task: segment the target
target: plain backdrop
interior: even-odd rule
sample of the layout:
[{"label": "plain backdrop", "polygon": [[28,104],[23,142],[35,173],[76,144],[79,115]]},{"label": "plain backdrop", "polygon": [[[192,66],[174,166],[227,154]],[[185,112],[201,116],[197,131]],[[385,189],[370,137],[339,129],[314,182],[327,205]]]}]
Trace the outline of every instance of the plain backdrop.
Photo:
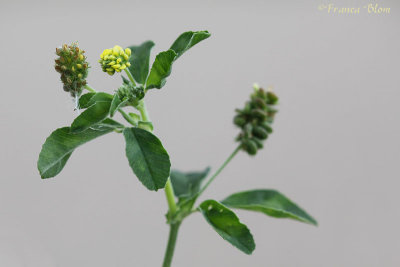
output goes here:
[{"label": "plain backdrop", "polygon": [[[236,213],[253,233],[257,246],[252,256],[245,255],[218,236],[198,213],[190,217],[182,225],[172,266],[255,266],[400,266],[400,193],[400,103],[400,52],[400,5],[398,1],[376,1],[379,6],[392,8],[390,14],[368,14],[364,7],[370,1],[142,1],[1,1],[0,18],[1,135],[0,224],[0,266],[10,267],[161,266],[168,232],[164,217],[167,207],[163,192],[148,192],[133,174],[125,157],[123,137],[115,133],[97,139],[77,149],[62,172],[53,179],[41,180],[36,167],[37,158],[45,138],[56,128],[69,125],[76,115],[69,95],[63,92],[58,73],[54,71],[55,47],[76,41],[85,49],[91,66],[88,82],[99,91],[113,92],[122,83],[118,75],[111,77],[102,72],[97,62],[101,51],[114,45],[129,46],[151,39],[156,43],[152,56],[168,48],[179,34],[188,30],[209,30],[213,35],[193,48],[175,62],[172,73],[163,89],[149,91],[146,101],[157,134],[170,154],[173,167],[182,170],[200,170],[210,165],[214,171],[235,148],[234,138],[238,132],[232,123],[235,108],[244,106],[255,81],[266,87],[272,85],[281,102],[272,133],[265,147],[254,159],[241,152],[201,198],[221,199],[234,192],[256,188],[276,188],[299,204],[319,221],[318,227],[244,211]],[[329,14],[317,6],[330,3],[340,7],[361,7],[360,14]]]}]

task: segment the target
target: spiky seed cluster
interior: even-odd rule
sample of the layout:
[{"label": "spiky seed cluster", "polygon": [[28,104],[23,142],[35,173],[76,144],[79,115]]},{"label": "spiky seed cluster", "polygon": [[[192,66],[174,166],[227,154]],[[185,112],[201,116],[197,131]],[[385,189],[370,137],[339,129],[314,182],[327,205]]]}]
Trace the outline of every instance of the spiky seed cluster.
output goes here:
[{"label": "spiky seed cluster", "polygon": [[241,148],[250,155],[255,155],[258,149],[263,149],[263,141],[267,139],[268,135],[273,132],[271,126],[274,116],[277,111],[274,107],[278,101],[278,97],[272,92],[264,90],[254,85],[255,91],[250,97],[250,101],[248,101],[243,109],[236,109],[237,114],[234,118],[234,124],[239,127],[241,131],[236,140],[241,143]]},{"label": "spiky seed cluster", "polygon": [[60,57],[55,60],[55,70],[61,74],[61,80],[64,84],[63,88],[66,92],[70,92],[72,96],[80,95],[82,89],[86,84],[86,77],[87,79],[89,65],[84,54],[86,52],[80,49],[77,43],[73,43],[69,46],[65,44],[61,47],[56,49],[56,54]]},{"label": "spiky seed cluster", "polygon": [[100,58],[99,62],[101,65],[103,71],[109,73],[107,74],[112,75],[116,72],[120,72],[126,68],[130,66],[129,59],[131,55],[131,49],[127,47],[124,51],[120,46],[116,45],[111,49],[105,49],[100,56]]},{"label": "spiky seed cluster", "polygon": [[143,86],[135,86],[131,83],[124,83],[117,91],[118,97],[122,100],[127,99],[129,104],[134,105],[132,106],[137,106],[140,100],[144,98],[145,94],[145,92]]}]

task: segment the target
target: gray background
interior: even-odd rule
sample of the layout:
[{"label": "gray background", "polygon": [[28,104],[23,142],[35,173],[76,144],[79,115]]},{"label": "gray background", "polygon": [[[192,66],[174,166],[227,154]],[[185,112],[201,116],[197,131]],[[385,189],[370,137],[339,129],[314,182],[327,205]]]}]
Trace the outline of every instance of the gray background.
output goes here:
[{"label": "gray background", "polygon": [[208,29],[213,36],[195,47],[177,61],[165,88],[147,94],[147,104],[158,134],[169,152],[174,167],[184,170],[201,169],[208,165],[215,169],[235,147],[233,139],[237,132],[231,123],[234,108],[241,107],[251,91],[253,81],[265,86],[273,85],[281,100],[273,134],[264,150],[254,158],[239,153],[203,197],[220,199],[236,191],[255,188],[276,188],[297,202],[319,221],[319,228],[287,220],[279,220],[248,212],[238,212],[241,220],[249,226],[255,237],[257,248],[252,256],[245,255],[221,239],[197,213],[182,225],[173,266],[400,266],[399,161],[400,157],[399,26],[399,1],[377,1],[380,6],[391,8],[391,15],[371,15],[362,8],[360,15],[334,15],[318,10],[318,4],[331,3],[337,6],[364,6],[369,1],[294,1],[290,2],[242,1],[176,1],[144,2],[110,1],[73,1],[1,1],[0,20],[1,128],[0,231],[0,266],[160,266],[168,231],[163,215],[167,209],[163,192],[148,192],[133,175],[124,154],[124,141],[118,134],[109,134],[76,150],[62,173],[53,179],[41,180],[35,165],[44,139],[56,128],[70,124],[75,116],[72,101],[62,90],[58,74],[53,70],[54,48],[66,42],[79,41],[92,65],[88,81],[95,89],[111,92],[119,86],[120,78],[102,73],[97,62],[101,50],[117,44],[127,46],[151,39],[157,42],[152,54],[166,49],[182,31]]}]

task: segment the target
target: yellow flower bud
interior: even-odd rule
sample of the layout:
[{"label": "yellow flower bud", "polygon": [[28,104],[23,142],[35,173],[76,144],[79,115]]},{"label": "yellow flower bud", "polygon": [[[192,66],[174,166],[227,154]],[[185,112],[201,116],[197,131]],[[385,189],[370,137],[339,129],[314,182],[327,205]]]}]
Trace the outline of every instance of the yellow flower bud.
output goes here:
[{"label": "yellow flower bud", "polygon": [[120,55],[120,51],[123,49],[119,46],[117,44],[115,47],[114,45],[113,51],[113,55],[118,56]]},{"label": "yellow flower bud", "polygon": [[101,66],[103,71],[109,73],[107,74],[112,75],[116,72],[120,72],[130,66],[129,59],[131,55],[131,51],[128,47],[125,50],[121,47],[117,45],[110,49],[105,49],[101,55],[100,54],[100,58],[99,62]]}]

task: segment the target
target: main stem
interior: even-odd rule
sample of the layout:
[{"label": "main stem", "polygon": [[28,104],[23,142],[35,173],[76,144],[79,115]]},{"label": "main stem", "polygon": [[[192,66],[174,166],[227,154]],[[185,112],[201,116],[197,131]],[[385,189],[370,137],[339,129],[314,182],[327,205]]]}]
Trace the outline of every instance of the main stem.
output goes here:
[{"label": "main stem", "polygon": [[[170,224],[170,230],[168,242],[164,258],[163,267],[169,267],[171,264],[173,256],[179,228],[181,222],[174,222]],[[169,209],[169,214],[173,216],[177,210],[173,188],[169,177],[165,186],[165,193]],[[142,120],[145,121],[150,121],[150,120],[145,104],[142,99],[137,108],[141,114]]]},{"label": "main stem", "polygon": [[[163,264],[163,267],[170,267],[171,265],[177,239],[177,237],[181,221],[172,221],[170,224],[170,229],[167,247],[165,253]],[[177,207],[173,190],[172,183],[169,177],[165,186],[165,193],[169,209],[169,215],[174,216],[177,211]],[[206,189],[219,174],[241,149],[240,144],[226,160],[216,172],[208,181],[202,189],[198,192],[197,197]],[[141,115],[142,120],[147,122],[151,122],[149,115],[146,108],[145,102],[142,99],[137,107]],[[134,79],[128,68],[126,68],[125,71],[129,78],[131,82],[135,85]]]},{"label": "main stem", "polygon": [[[173,256],[179,228],[181,222],[174,222],[170,224],[170,229],[168,242],[163,263],[163,267],[169,267],[171,264]],[[165,193],[169,209],[169,214],[174,215],[177,210],[173,188],[169,177],[165,186]],[[150,122],[150,118],[146,108],[145,102],[142,99],[137,107],[141,115],[143,121]],[[134,84],[134,80],[131,74],[128,69],[125,69],[128,76],[132,83]]]},{"label": "main stem", "polygon": [[172,260],[174,252],[176,242],[177,238],[178,232],[181,222],[175,222],[177,223],[170,224],[170,229],[167,247],[165,253],[163,264],[163,267],[170,267],[171,265]]}]

